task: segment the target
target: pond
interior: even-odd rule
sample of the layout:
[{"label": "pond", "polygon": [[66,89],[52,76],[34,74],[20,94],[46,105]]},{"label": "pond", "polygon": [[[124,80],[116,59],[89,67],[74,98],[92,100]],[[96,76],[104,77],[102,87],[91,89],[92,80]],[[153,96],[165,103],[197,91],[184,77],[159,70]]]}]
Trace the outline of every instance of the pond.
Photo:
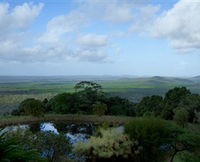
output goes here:
[{"label": "pond", "polygon": [[[73,147],[78,141],[82,141],[87,142],[90,137],[95,134],[97,130],[100,125],[95,124],[91,123],[80,123],[58,122],[44,122],[42,123],[36,123],[24,124],[16,126],[8,126],[3,129],[3,131],[8,132],[16,132],[19,130],[22,132],[30,132],[26,134],[25,134],[23,138],[22,137],[23,141],[25,147],[30,147],[38,149],[38,150],[42,156],[46,157],[49,161],[55,161],[55,159],[59,158],[61,155],[66,157],[70,159],[71,162],[71,160],[80,161],[86,161],[87,157],[83,156],[84,155],[79,155],[74,151]],[[63,160],[56,160],[61,162]],[[25,133],[20,133],[23,134]]]},{"label": "pond", "polygon": [[14,126],[9,126],[5,127],[3,131],[9,131],[16,130],[19,128],[29,130],[33,133],[36,133],[41,131],[43,132],[47,131],[51,131],[56,134],[60,134],[61,133],[65,135],[69,139],[70,143],[74,144],[78,142],[77,141],[81,140],[82,141],[87,141],[88,138],[96,131],[97,125],[92,123],[79,123],[53,122],[44,122],[42,123],[37,123],[25,124]]}]

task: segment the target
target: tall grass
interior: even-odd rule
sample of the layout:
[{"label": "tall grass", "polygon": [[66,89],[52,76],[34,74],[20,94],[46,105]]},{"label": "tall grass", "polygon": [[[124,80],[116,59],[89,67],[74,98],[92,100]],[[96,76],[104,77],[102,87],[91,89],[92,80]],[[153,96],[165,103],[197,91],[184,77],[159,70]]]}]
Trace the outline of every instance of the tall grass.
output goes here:
[{"label": "tall grass", "polygon": [[87,115],[74,115],[70,114],[64,115],[53,114],[49,114],[42,117],[23,116],[0,116],[0,127],[6,127],[4,126],[23,124],[28,124],[34,122],[54,122],[58,121],[67,122],[76,122],[80,123],[89,122],[99,124],[97,123],[102,123],[119,124],[123,124],[132,119],[132,117],[120,116],[105,116]]}]

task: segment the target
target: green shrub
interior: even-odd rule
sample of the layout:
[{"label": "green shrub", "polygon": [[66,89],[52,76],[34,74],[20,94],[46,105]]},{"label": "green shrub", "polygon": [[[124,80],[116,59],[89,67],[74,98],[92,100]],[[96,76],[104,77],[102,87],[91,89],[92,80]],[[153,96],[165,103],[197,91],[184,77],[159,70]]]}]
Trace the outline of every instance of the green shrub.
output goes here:
[{"label": "green shrub", "polygon": [[55,134],[54,132],[50,131],[44,131],[46,132],[41,131],[36,133],[33,133],[27,130],[19,128],[15,131],[13,131],[9,132],[9,136],[18,138],[20,143],[24,148],[29,149],[33,149],[38,150],[41,155],[49,162],[61,161],[61,159],[64,161],[68,161],[67,156],[71,150],[71,143],[70,143],[68,138],[63,134]]},{"label": "green shrub", "polygon": [[185,126],[188,121],[188,111],[186,109],[182,108],[179,108],[175,110],[175,113],[173,119],[177,124],[183,127]]},{"label": "green shrub", "polygon": [[35,149],[25,149],[22,144],[21,144],[19,139],[13,136],[8,136],[7,133],[0,132],[0,162],[24,162],[45,161]]},{"label": "green shrub", "polygon": [[93,109],[93,113],[96,115],[97,115],[101,116],[105,114],[107,110],[107,106],[108,105],[98,102],[94,105]]},{"label": "green shrub", "polygon": [[160,119],[150,117],[152,118],[136,118],[132,120],[125,125],[125,131],[130,137],[134,142],[135,140],[139,142],[139,145],[143,147],[142,153],[140,159],[142,161],[159,161],[161,157],[162,158],[163,158],[162,154],[163,152],[161,148],[159,147],[164,146],[170,143],[172,138],[172,131],[169,130],[168,125],[169,124],[167,121]]},{"label": "green shrub", "polygon": [[38,117],[43,115],[44,113],[44,109],[43,105],[41,101],[33,98],[28,99],[24,100],[21,104],[20,102],[19,109],[20,113],[23,113],[24,111],[24,114],[29,115],[36,116]]}]

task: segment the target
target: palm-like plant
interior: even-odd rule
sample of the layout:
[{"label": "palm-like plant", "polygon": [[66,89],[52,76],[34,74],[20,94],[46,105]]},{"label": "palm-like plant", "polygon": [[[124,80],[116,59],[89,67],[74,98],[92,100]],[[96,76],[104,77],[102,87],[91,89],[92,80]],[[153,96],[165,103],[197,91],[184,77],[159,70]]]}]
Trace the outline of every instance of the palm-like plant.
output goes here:
[{"label": "palm-like plant", "polygon": [[21,144],[19,142],[17,138],[13,137],[9,137],[7,136],[7,132],[2,132],[2,130],[0,130],[0,162],[23,162],[40,161],[44,161],[44,160],[37,151],[33,149],[31,150],[25,150]]}]

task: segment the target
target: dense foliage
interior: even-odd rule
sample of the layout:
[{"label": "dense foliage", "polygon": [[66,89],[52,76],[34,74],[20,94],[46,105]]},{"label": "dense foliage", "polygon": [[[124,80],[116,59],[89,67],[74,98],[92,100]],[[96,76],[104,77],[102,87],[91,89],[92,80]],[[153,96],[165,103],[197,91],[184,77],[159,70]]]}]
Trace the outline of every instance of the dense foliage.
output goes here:
[{"label": "dense foliage", "polygon": [[39,117],[37,116],[42,116],[44,113],[44,107],[41,101],[33,98],[29,98],[31,99],[27,99],[20,103],[19,108],[14,110],[13,110],[12,114],[15,115],[22,114],[35,116]]},{"label": "dense foliage", "polygon": [[[154,118],[150,117],[152,118],[136,118],[131,121],[125,125],[125,131],[130,137],[133,141],[138,141],[138,145],[142,147],[141,154],[139,154],[139,161],[146,162],[152,162],[169,160],[172,161],[177,153],[182,152],[186,153],[185,152],[193,154],[195,153],[194,151],[200,149],[200,135],[187,130],[180,127],[168,121],[162,119]],[[196,158],[200,158],[198,154]]]},{"label": "dense foliage", "polygon": [[176,87],[170,90],[166,93],[164,97],[156,95],[144,97],[140,102],[136,103],[130,101],[130,100],[116,96],[117,97],[109,97],[102,91],[102,87],[98,84],[93,82],[87,81],[83,81],[76,84],[74,88],[76,92],[72,93],[62,93],[55,96],[49,100],[46,99],[42,102],[38,100],[34,99],[26,99],[20,104],[18,109],[12,111],[12,115],[21,115],[26,114],[36,116],[41,116],[44,112],[48,113],[49,112],[65,114],[85,114],[108,115],[113,115],[136,116],[148,116],[161,117],[168,120],[175,120],[179,124],[183,126],[188,122],[197,122],[199,117],[197,116],[200,111],[200,96],[197,94],[192,94],[187,88],[183,87]]},{"label": "dense foliage", "polygon": [[22,147],[24,146],[20,143],[20,139],[15,136],[8,136],[8,133],[6,132],[1,131],[0,134],[0,162],[24,162],[45,161],[35,149],[30,149]]},{"label": "dense foliage", "polygon": [[[71,144],[68,139],[64,134],[55,134],[54,132],[50,131],[32,131],[30,128],[31,131],[19,128],[15,131],[10,131],[8,137],[11,138],[17,138],[18,140],[18,146],[20,146],[29,150],[38,150],[38,156],[43,157],[43,160],[50,162],[56,162],[58,161],[63,162],[68,160],[68,155],[71,150]],[[29,160],[27,157],[27,161]],[[31,154],[27,155],[30,156]],[[31,155],[34,156],[36,155]]]}]

